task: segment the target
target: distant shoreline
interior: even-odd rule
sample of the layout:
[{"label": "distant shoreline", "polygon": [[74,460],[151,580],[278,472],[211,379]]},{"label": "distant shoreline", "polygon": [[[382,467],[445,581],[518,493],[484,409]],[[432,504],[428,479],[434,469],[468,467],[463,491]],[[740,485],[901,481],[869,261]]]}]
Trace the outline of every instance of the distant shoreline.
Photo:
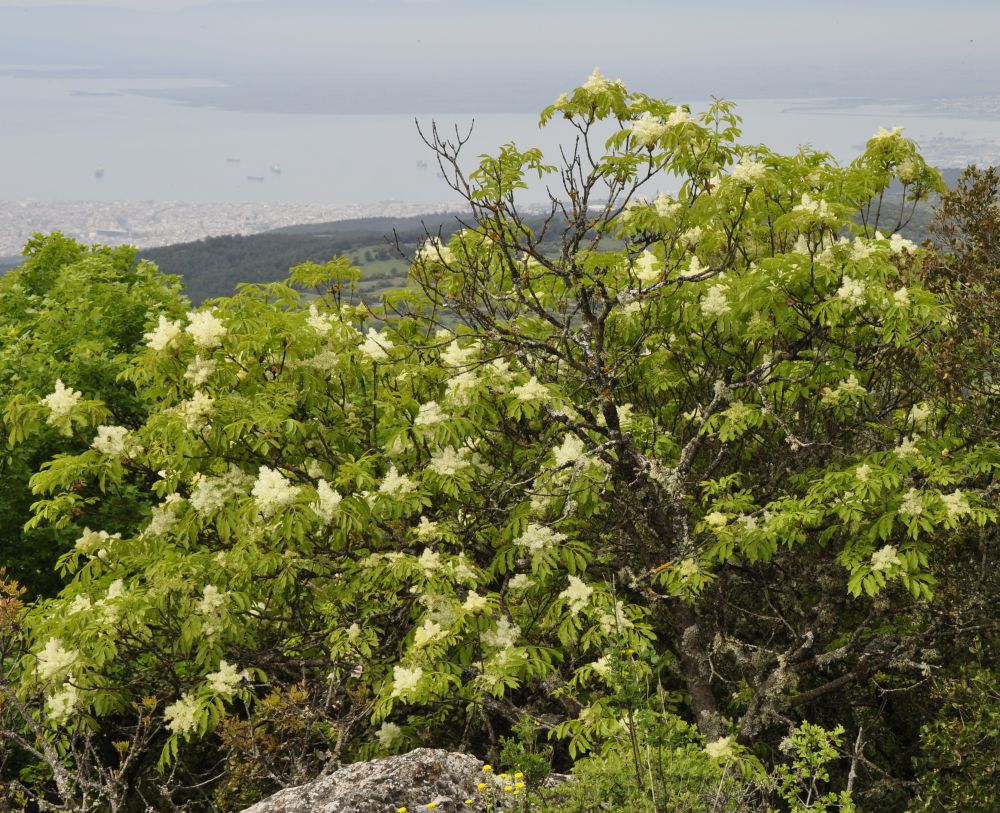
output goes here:
[{"label": "distant shoreline", "polygon": [[0,201],[0,258],[17,257],[33,233],[57,231],[82,242],[112,245],[134,245],[142,249],[160,247],[227,235],[250,235],[293,226],[374,217],[409,217],[439,214],[456,210],[456,203],[386,200],[350,205],[245,202],[241,203],[187,203],[174,201]]}]

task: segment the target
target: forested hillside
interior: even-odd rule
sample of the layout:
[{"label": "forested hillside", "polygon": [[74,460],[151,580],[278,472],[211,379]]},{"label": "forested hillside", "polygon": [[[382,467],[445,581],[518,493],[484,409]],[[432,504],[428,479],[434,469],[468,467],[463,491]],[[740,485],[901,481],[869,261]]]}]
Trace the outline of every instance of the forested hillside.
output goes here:
[{"label": "forested hillside", "polygon": [[[541,113],[577,128],[576,152],[556,158],[509,144],[465,175],[459,145],[435,139],[432,146],[466,200],[465,228],[427,237],[414,226],[405,287],[361,308],[343,296],[360,278],[349,257],[295,263],[291,274],[191,307],[173,278],[128,248],[84,247],[57,234],[32,240],[23,266],[0,279],[0,519],[6,574],[0,573],[0,810],[233,811],[344,764],[428,746],[471,752],[491,761],[468,800],[429,800],[419,808],[530,813],[843,813],[994,812],[1000,793],[1000,615],[1000,346],[999,175],[967,171],[952,190],[899,131],[879,130],[849,166],[808,148],[789,155],[742,143],[734,106],[718,100],[702,115],[594,74]],[[894,182],[914,202],[942,195],[931,246],[902,237],[884,195]],[[542,176],[559,191],[546,218],[519,209],[526,178]],[[662,175],[680,180],[677,194],[643,197]],[[574,781],[547,788],[551,772],[573,773]],[[610,140],[592,136],[596,121],[615,128]]]},{"label": "forested hillside", "polygon": [[[362,272],[356,287],[357,297],[375,303],[385,290],[405,285],[410,263],[419,246],[432,235],[447,239],[460,228],[459,215],[437,215],[408,218],[371,218],[295,226],[255,235],[222,237],[146,250],[140,256],[155,262],[164,272],[180,276],[191,301],[196,304],[213,297],[231,295],[239,283],[269,283],[285,279],[290,268],[304,262],[326,262],[337,256],[345,257]],[[527,218],[535,226],[539,226],[541,217]]]}]

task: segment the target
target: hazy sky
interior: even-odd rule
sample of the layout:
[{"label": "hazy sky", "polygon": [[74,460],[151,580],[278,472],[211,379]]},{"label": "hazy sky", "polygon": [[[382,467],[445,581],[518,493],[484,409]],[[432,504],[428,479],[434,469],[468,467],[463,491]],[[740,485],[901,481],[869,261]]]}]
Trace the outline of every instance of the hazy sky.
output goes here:
[{"label": "hazy sky", "polygon": [[993,0],[865,0],[824,3],[801,0],[705,0],[681,2],[670,0],[237,0],[199,4],[188,0],[72,0],[63,2],[0,0],[0,63],[89,66],[94,74],[133,80],[162,78],[218,80],[227,87],[174,93],[180,99],[241,109],[342,112],[361,111],[403,112],[489,110],[534,111],[566,89],[583,81],[595,65],[633,88],[680,100],[716,95],[732,98],[776,96],[954,96],[1000,94],[1000,5]]}]

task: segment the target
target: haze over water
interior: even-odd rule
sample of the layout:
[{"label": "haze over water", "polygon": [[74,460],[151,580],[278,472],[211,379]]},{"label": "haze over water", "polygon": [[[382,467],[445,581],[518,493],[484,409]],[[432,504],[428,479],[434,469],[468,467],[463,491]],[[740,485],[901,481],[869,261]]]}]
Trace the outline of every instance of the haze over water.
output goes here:
[{"label": "haze over water", "polygon": [[[119,229],[124,239],[162,240],[267,227],[280,204],[350,207],[359,214],[414,211],[413,206],[461,203],[443,181],[413,122],[475,128],[465,151],[465,170],[506,142],[540,147],[552,163],[573,134],[558,120],[539,131],[537,113],[560,93],[582,83],[595,66],[634,89],[698,108],[712,95],[738,101],[746,141],[789,152],[804,142],[848,162],[879,127],[904,126],[932,162],[948,167],[997,162],[1000,147],[1000,7],[986,0],[954,0],[945,11],[932,0],[842,1],[835,15],[823,6],[773,0],[762,6],[730,0],[678,3],[643,0],[510,0],[503,4],[465,0],[0,0],[0,116],[0,254],[14,252],[34,229],[66,228],[67,209],[37,207],[26,217],[22,201],[94,201],[94,219],[74,208],[72,233],[89,240]],[[162,224],[163,212],[127,204],[101,209],[98,203],[141,201],[217,204],[211,225],[199,212],[180,230]],[[246,212],[220,206],[250,201],[272,209],[248,225]],[[544,184],[535,183],[523,196],[527,204],[545,199]]]},{"label": "haze over water", "polygon": [[[0,198],[8,200],[109,200],[252,201],[349,204],[387,200],[424,201],[458,200],[438,175],[433,156],[421,141],[412,114],[320,114],[240,111],[185,103],[152,94],[213,87],[212,81],[141,80],[46,75],[45,71],[3,76],[0,66],[0,108],[7,112],[0,122]],[[907,134],[922,144],[932,160],[949,162],[961,143],[981,162],[994,162],[1000,142],[1000,119],[981,109],[962,114],[934,115],[923,104],[817,99],[754,99],[739,101],[738,111],[744,118],[744,140],[787,151],[807,142],[848,162],[879,126],[905,126]],[[449,134],[457,124],[463,132],[474,122],[473,137],[465,151],[467,169],[475,165],[478,155],[513,140],[521,147],[538,146],[554,160],[560,143],[568,143],[573,134],[558,120],[539,130],[537,113],[428,113],[416,117],[428,133],[432,121]],[[543,197],[538,185],[532,191],[535,201]],[[695,110],[705,104],[692,99]]]}]

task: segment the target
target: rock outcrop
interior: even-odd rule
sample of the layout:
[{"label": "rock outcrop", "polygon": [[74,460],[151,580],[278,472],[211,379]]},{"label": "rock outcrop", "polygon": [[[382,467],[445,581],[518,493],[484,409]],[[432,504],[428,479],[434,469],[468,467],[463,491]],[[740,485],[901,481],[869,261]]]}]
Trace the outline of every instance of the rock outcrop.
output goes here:
[{"label": "rock outcrop", "polygon": [[463,809],[465,799],[475,797],[477,785],[482,779],[483,762],[469,755],[434,749],[418,749],[406,754],[346,766],[333,773],[300,786],[285,789],[247,809],[243,813],[395,813],[401,806],[414,813],[425,810],[428,803],[435,802],[437,812],[450,813]]}]

